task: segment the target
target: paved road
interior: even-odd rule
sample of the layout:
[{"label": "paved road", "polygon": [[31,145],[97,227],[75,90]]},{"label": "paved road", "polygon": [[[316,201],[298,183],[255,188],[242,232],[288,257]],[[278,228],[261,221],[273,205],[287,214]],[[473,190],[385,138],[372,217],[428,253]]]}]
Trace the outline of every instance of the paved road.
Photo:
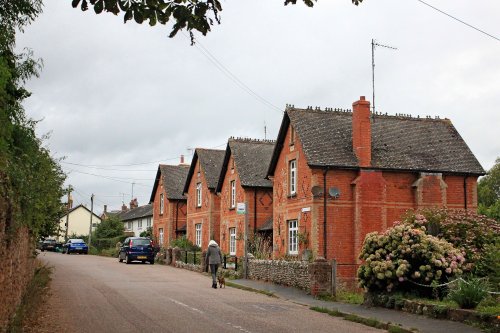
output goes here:
[{"label": "paved road", "polygon": [[312,311],[301,305],[255,293],[228,287],[224,289],[212,289],[210,278],[201,274],[185,270],[159,265],[119,263],[117,259],[87,255],[64,255],[59,253],[45,252],[38,257],[54,267],[52,286],[53,293],[60,301],[60,319],[66,323],[67,329],[73,333],[86,332],[96,333],[101,332],[238,332],[250,333],[263,332],[379,332],[381,331]]}]

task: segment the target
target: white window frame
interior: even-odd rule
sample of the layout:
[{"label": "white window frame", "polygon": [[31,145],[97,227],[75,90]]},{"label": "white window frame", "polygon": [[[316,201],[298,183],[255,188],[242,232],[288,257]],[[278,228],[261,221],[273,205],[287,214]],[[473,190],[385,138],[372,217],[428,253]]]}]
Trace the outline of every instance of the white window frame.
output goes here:
[{"label": "white window frame", "polygon": [[151,227],[152,224],[151,223],[152,220],[151,217],[148,217],[147,220],[147,225],[146,223],[147,227]]},{"label": "white window frame", "polygon": [[288,253],[291,255],[297,255],[298,253],[298,220],[289,220],[288,223]]},{"label": "white window frame", "polygon": [[200,223],[196,224],[195,225],[195,245],[196,245],[200,247],[202,246],[202,224]]},{"label": "white window frame", "polygon": [[160,213],[159,213],[161,216],[164,212],[164,197],[163,193],[160,193]]},{"label": "white window frame", "polygon": [[236,229],[235,227],[233,228],[229,228],[229,254],[232,255],[236,255]]},{"label": "white window frame", "polygon": [[159,245],[162,246],[163,246],[164,236],[164,230],[163,228],[159,228]]},{"label": "white window frame", "polygon": [[289,191],[290,189],[290,195],[295,195],[297,191],[297,160],[294,159],[289,162],[289,180],[290,186]]},{"label": "white window frame", "polygon": [[132,230],[133,226],[133,225],[132,221],[128,221],[127,224],[127,230]]},{"label": "white window frame", "polygon": [[142,220],[143,219],[138,219],[138,228],[141,229],[142,229],[142,223],[143,225]]},{"label": "white window frame", "polygon": [[230,183],[231,191],[230,206],[231,208],[235,208],[236,204],[236,185],[235,180],[232,180]]},{"label": "white window frame", "polygon": [[196,205],[197,207],[201,207],[202,205],[202,185],[200,181],[196,186]]}]

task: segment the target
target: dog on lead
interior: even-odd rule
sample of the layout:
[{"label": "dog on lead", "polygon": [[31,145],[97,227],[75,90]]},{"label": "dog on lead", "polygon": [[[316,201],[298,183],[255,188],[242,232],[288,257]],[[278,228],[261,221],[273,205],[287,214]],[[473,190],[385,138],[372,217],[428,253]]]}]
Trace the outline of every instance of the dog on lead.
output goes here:
[{"label": "dog on lead", "polygon": [[222,288],[224,286],[225,289],[225,279],[223,275],[219,275],[217,279],[218,279],[219,287],[220,288]]}]

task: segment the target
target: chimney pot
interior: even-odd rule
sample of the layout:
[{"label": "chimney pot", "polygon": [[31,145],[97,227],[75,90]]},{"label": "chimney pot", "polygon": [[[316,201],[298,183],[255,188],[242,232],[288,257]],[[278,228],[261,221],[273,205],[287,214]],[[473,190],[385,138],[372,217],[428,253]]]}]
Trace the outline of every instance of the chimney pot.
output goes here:
[{"label": "chimney pot", "polygon": [[365,96],[360,96],[360,100],[363,101],[365,101]]},{"label": "chimney pot", "polygon": [[107,213],[107,205],[104,205],[104,213]]}]

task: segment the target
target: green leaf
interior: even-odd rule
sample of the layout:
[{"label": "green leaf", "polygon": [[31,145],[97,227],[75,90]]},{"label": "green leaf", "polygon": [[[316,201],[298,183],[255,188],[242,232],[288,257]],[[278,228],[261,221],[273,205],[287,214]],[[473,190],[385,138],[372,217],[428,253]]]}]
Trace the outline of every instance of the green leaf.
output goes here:
[{"label": "green leaf", "polygon": [[138,24],[142,24],[143,20],[144,22],[144,17],[142,12],[141,11],[136,9],[135,11],[134,9],[134,19]]},{"label": "green leaf", "polygon": [[72,7],[75,8],[79,5],[80,1],[81,0],[73,0],[72,3]]},{"label": "green leaf", "polygon": [[130,7],[130,5],[128,1],[124,0],[119,0],[118,3],[119,6],[122,11],[127,11]]},{"label": "green leaf", "polygon": [[104,9],[104,5],[103,0],[99,0],[95,3],[94,8],[94,10],[96,14],[100,14],[103,10]]},{"label": "green leaf", "polygon": [[83,11],[89,10],[88,9],[88,4],[86,0],[82,0],[81,9]]},{"label": "green leaf", "polygon": [[133,13],[132,9],[128,9],[125,13],[124,18],[124,23],[125,23],[133,18]]}]

